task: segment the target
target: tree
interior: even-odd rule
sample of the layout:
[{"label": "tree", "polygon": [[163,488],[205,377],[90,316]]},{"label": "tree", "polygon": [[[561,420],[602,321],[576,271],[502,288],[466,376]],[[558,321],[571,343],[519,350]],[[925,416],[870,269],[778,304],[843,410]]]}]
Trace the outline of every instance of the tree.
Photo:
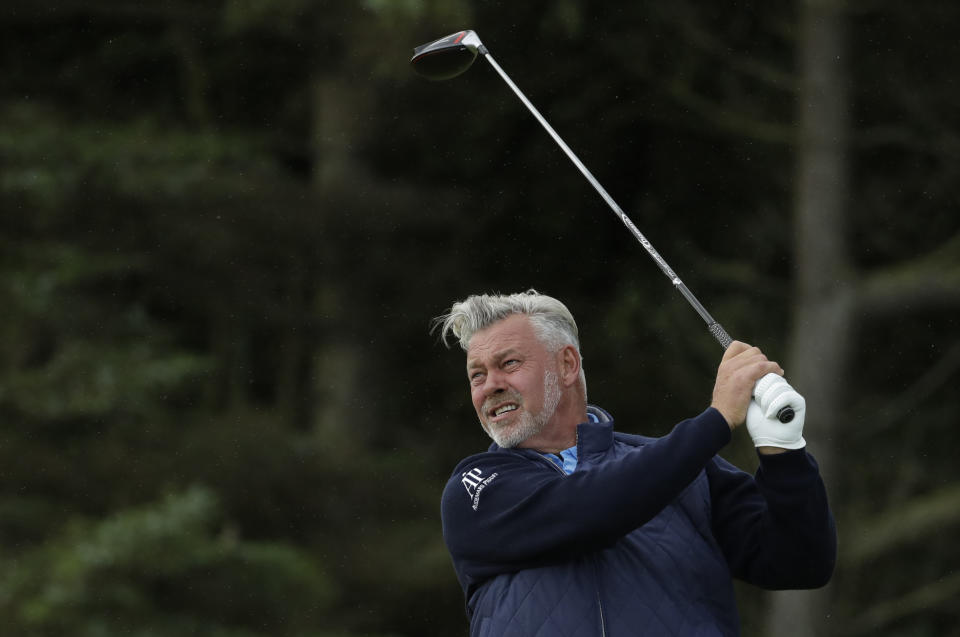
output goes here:
[{"label": "tree", "polygon": [[285,545],[239,541],[222,523],[215,496],[208,489],[196,488],[166,496],[162,501],[119,513],[97,522],[75,522],[43,546],[26,552],[4,569],[8,573],[0,587],[0,612],[7,632],[23,635],[67,634],[84,635],[116,634],[155,635],[198,634],[232,636],[316,634],[317,621],[326,615],[336,593],[328,578],[304,555]]},{"label": "tree", "polygon": [[[873,632],[922,609],[923,602],[935,608],[956,593],[957,583],[949,578],[925,585],[922,596],[905,590],[903,597],[889,602],[893,609],[868,611],[845,626],[834,623],[838,605],[829,601],[850,575],[844,570],[863,568],[861,543],[871,546],[868,552],[897,549],[908,534],[919,538],[936,532],[929,524],[931,512],[957,506],[954,487],[940,488],[901,509],[895,528],[849,514],[844,495],[854,493],[840,485],[855,478],[859,463],[851,463],[841,444],[852,437],[866,443],[863,428],[880,415],[877,407],[850,398],[867,388],[849,376],[863,355],[863,332],[891,311],[903,314],[927,312],[928,308],[954,308],[960,300],[960,230],[954,224],[942,242],[908,256],[895,265],[869,269],[857,266],[864,260],[851,249],[850,232],[870,233],[871,215],[872,192],[854,192],[850,164],[875,165],[862,154],[851,154],[851,139],[860,145],[877,132],[852,126],[851,110],[863,112],[862,95],[847,89],[865,81],[854,82],[850,74],[851,47],[846,33],[854,16],[848,4],[822,0],[806,0],[800,3],[798,50],[801,77],[795,235],[796,299],[790,361],[792,380],[802,387],[811,404],[809,415],[811,445],[829,484],[842,528],[861,529],[854,541],[841,542],[840,583],[822,592],[776,594],[767,619],[767,632],[788,635],[822,635],[838,629]],[[958,368],[953,347],[924,377],[938,389]],[[887,121],[880,125],[901,139],[914,137],[918,121],[899,124]],[[935,97],[928,87],[899,88],[909,91],[919,89],[925,97],[919,99],[935,109]],[[955,516],[933,514],[935,520],[956,522]],[[904,418],[897,426],[916,426]],[[955,130],[940,133],[954,137]],[[900,454],[915,451],[907,446]],[[948,158],[938,153],[937,162]]]},{"label": "tree", "polygon": [[[838,506],[836,482],[841,477],[835,466],[837,431],[842,427],[845,384],[851,352],[854,289],[846,244],[846,210],[849,198],[848,142],[850,135],[845,17],[841,5],[830,0],[803,0],[799,5],[797,52],[801,79],[798,101],[797,177],[794,226],[795,298],[790,354],[790,378],[803,391],[808,403],[807,436],[833,497],[834,507]],[[786,635],[809,636],[825,634],[828,615],[825,590],[806,593],[793,592],[774,594],[766,625],[766,632]]]}]

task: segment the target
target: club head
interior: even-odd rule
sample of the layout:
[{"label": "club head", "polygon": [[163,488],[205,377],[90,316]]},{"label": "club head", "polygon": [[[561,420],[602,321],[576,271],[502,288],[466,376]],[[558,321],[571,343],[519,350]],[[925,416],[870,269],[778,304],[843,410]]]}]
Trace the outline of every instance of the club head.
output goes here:
[{"label": "club head", "polygon": [[445,80],[458,76],[467,70],[476,58],[478,52],[483,46],[477,34],[471,30],[464,30],[415,48],[410,62],[415,71],[422,76],[432,80]]}]

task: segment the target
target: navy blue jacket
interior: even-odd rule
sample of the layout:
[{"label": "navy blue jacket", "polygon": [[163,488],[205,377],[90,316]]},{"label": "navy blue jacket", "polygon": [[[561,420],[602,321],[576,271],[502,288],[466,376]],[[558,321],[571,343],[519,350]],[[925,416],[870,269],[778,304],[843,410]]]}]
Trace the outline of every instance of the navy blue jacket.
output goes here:
[{"label": "navy blue jacket", "polygon": [[490,448],[487,452],[468,457],[457,466],[442,496],[443,533],[465,596],[472,637],[621,637],[637,635],[739,635],[732,576],[768,589],[820,587],[831,578],[836,556],[836,530],[816,463],[803,449],[762,457],[756,476],[748,475],[716,455],[732,435],[722,415],[712,408],[675,426],[669,434],[657,439],[617,433],[606,411],[589,408],[605,422],[579,424],[577,431],[578,466],[570,476],[534,450]]}]

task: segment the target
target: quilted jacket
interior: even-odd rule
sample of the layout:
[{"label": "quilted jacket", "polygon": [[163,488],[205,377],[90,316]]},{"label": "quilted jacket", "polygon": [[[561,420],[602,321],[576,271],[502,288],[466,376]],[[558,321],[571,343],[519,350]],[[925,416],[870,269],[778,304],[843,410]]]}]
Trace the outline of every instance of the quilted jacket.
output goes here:
[{"label": "quilted jacket", "polygon": [[676,425],[667,436],[652,438],[616,433],[608,413],[592,406],[588,409],[602,421],[577,426],[578,466],[569,476],[537,451],[496,447],[461,461],[448,481],[442,497],[443,534],[464,593],[471,637],[622,637],[638,635],[728,636],[740,634],[731,577],[736,577],[765,588],[812,588],[824,585],[831,577],[836,557],[836,529],[815,460],[803,449],[761,458],[756,476],[750,476],[715,455],[731,438],[726,420],[713,408]]}]

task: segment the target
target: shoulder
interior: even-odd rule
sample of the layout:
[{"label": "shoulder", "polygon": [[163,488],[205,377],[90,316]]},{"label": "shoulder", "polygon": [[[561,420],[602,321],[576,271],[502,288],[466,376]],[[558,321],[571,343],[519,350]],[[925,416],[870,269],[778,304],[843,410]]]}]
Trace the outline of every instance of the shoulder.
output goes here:
[{"label": "shoulder", "polygon": [[460,476],[477,467],[493,467],[516,466],[529,463],[526,452],[520,450],[502,449],[496,449],[467,456],[458,462],[451,474],[449,481],[459,481]]},{"label": "shoulder", "polygon": [[536,467],[530,456],[536,452],[497,449],[472,455],[465,458],[458,463],[448,479],[444,489],[444,500],[450,492],[462,493],[464,489],[472,494],[478,486],[487,484],[493,480],[493,476],[524,471],[534,471]]},{"label": "shoulder", "polygon": [[654,437],[631,434],[615,431],[614,436],[616,441],[632,446],[640,447],[669,440],[687,440],[708,442],[718,449],[729,442],[731,435],[731,431],[724,417],[714,408],[710,407],[694,417],[688,418],[678,422],[666,435]]},{"label": "shoulder", "polygon": [[634,447],[640,447],[655,441],[656,438],[634,434],[623,433],[614,431],[614,437],[615,441]]}]

